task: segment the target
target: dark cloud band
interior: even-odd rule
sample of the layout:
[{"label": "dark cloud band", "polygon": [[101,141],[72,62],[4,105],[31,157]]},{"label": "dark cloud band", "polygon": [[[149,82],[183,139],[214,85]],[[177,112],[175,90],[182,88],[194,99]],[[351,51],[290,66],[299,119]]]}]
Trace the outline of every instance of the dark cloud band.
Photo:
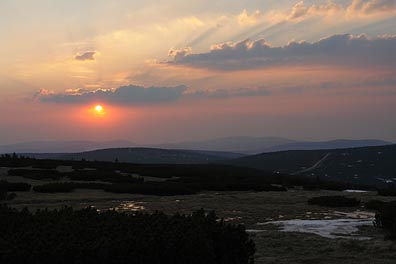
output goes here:
[{"label": "dark cloud band", "polygon": [[79,90],[73,92],[59,93],[53,93],[43,92],[38,95],[38,99],[43,102],[70,103],[89,103],[98,101],[116,104],[153,104],[176,101],[181,97],[186,88],[185,86],[167,87],[151,87],[147,88],[133,85],[123,86],[116,89],[98,90],[93,91]]},{"label": "dark cloud band", "polygon": [[222,88],[211,90],[188,90],[186,86],[164,87],[151,87],[147,88],[133,85],[123,86],[116,89],[100,90],[91,91],[84,89],[79,89],[62,93],[56,93],[45,90],[40,91],[35,97],[38,100],[42,102],[46,102],[70,104],[80,104],[98,102],[102,102],[121,105],[138,105],[157,104],[174,102],[182,98],[189,99],[208,99],[225,98],[238,97],[261,96],[266,96],[271,95],[270,90],[265,87],[239,88],[228,88],[230,89]]},{"label": "dark cloud band", "polygon": [[335,35],[312,43],[306,42],[293,42],[281,47],[274,47],[263,40],[252,41],[248,40],[234,43],[226,43],[213,46],[209,52],[205,53],[196,54],[184,52],[172,51],[175,55],[173,60],[167,63],[177,65],[182,65],[199,68],[206,68],[218,70],[239,70],[270,67],[277,66],[307,66],[318,65],[322,66],[331,65],[363,68],[380,67],[392,68],[396,67],[396,36],[389,36],[377,38],[369,38],[364,35],[355,36],[347,34],[345,35]]}]

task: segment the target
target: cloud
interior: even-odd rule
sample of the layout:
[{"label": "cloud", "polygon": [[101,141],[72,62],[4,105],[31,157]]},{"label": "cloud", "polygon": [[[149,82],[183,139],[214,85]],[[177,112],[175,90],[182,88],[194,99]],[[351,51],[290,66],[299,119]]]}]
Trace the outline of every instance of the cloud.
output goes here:
[{"label": "cloud", "polygon": [[264,96],[272,95],[272,93],[268,88],[264,87],[227,88],[211,89],[190,90],[185,86],[182,85],[173,87],[151,87],[147,88],[140,86],[130,85],[128,86],[124,86],[114,89],[99,89],[95,90],[83,89],[69,89],[61,93],[55,93],[55,92],[43,89],[38,92],[34,96],[35,99],[41,102],[46,102],[70,104],[81,104],[97,102],[102,102],[111,104],[128,105],[133,105],[156,104],[174,102],[178,101],[180,99],[215,99],[239,97]]},{"label": "cloud", "polygon": [[392,12],[392,13],[396,11],[396,0],[372,0],[368,1],[360,0],[353,0],[351,4],[347,9],[349,13],[354,13],[371,14],[388,12]]},{"label": "cloud", "polygon": [[237,17],[239,25],[253,25],[257,23],[263,16],[263,14],[258,10],[255,11],[250,14],[246,11],[248,10],[243,10],[242,13]]},{"label": "cloud", "polygon": [[336,15],[340,17],[344,15],[350,18],[357,17],[364,17],[377,15],[381,15],[385,13],[390,15],[396,13],[396,0],[353,0],[349,5],[345,6],[330,1],[324,4],[316,5],[305,5],[304,1],[301,1],[295,4],[288,13],[284,14],[287,20],[299,20],[314,16],[327,16]]},{"label": "cloud", "polygon": [[68,90],[62,93],[55,93],[45,90],[36,95],[39,101],[44,102],[67,103],[74,103],[79,104],[97,102],[104,102],[114,104],[121,104],[125,105],[132,104],[153,104],[177,101],[182,95],[186,88],[185,86],[167,87],[151,87],[147,88],[140,86],[130,85],[128,86],[123,86],[116,89],[98,89],[93,91],[84,89]]},{"label": "cloud", "polygon": [[90,51],[86,52],[80,55],[81,54],[79,54],[74,57],[76,59],[74,60],[82,61],[95,60],[95,57],[94,57],[96,53],[96,51]]},{"label": "cloud", "polygon": [[182,59],[184,57],[188,55],[192,54],[192,48],[190,47],[184,47],[186,48],[178,49],[170,49],[168,53],[168,55],[176,60]]},{"label": "cloud", "polygon": [[272,93],[268,88],[264,87],[253,87],[251,88],[231,88],[233,89],[222,88],[210,90],[204,90],[188,91],[183,95],[187,98],[224,98],[241,97],[264,96],[268,96],[272,94]]},{"label": "cloud", "polygon": [[343,10],[342,6],[337,4],[330,1],[330,2],[324,4],[318,5],[312,4],[314,5],[306,6],[304,3],[304,1],[300,1],[292,7],[288,15],[287,16],[287,20],[299,20],[309,16],[327,15],[331,15]]},{"label": "cloud", "polygon": [[173,60],[167,63],[174,65],[180,65],[197,68],[203,68],[227,71],[228,70],[242,70],[258,68],[264,68],[276,66],[342,66],[363,68],[380,67],[392,68],[396,67],[396,36],[387,36],[376,38],[369,38],[363,34],[357,36],[347,34],[343,35],[334,35],[330,37],[322,39],[316,42],[291,42],[284,46],[277,47],[273,47],[263,39],[255,41],[246,40],[239,42],[229,42],[211,46],[210,52],[197,54],[172,51],[179,56],[173,56]]},{"label": "cloud", "polygon": [[353,0],[347,4],[340,4],[339,1],[329,1],[319,4],[307,4],[303,1],[299,1],[290,8],[286,10],[272,10],[265,14],[259,10],[256,11],[250,15],[245,9],[237,18],[238,22],[242,25],[254,25],[258,20],[262,20],[266,22],[271,21],[276,23],[287,22],[299,22],[314,17],[319,17],[324,18],[328,17],[337,18],[337,20],[350,19],[370,18],[374,16],[381,18],[384,16],[390,16],[396,14],[396,0]]},{"label": "cloud", "polygon": [[374,86],[395,87],[396,85],[396,72],[394,69],[392,73],[392,71],[388,73],[383,74],[379,74],[371,77],[366,77],[361,80],[361,82],[360,86],[364,85],[365,86]]}]

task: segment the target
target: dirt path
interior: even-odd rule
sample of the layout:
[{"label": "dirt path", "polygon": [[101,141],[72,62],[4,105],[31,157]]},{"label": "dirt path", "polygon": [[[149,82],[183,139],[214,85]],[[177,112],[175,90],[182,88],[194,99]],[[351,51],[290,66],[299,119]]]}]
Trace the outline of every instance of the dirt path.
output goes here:
[{"label": "dirt path", "polygon": [[331,154],[329,151],[327,154],[312,166],[308,168],[292,173],[292,175],[300,174],[308,172],[315,169],[321,165]]}]

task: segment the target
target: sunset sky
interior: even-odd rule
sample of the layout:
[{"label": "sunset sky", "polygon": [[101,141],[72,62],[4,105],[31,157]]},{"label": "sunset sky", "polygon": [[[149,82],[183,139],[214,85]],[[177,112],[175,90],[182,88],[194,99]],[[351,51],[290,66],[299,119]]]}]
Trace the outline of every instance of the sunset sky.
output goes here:
[{"label": "sunset sky", "polygon": [[[141,143],[161,143],[241,135],[252,136],[277,136],[303,140],[323,140],[339,138],[375,138],[396,142],[396,0],[339,0],[327,1],[255,0],[247,1],[233,0],[201,1],[164,0],[148,1],[126,0],[0,0],[0,144],[4,144],[36,140],[106,140],[123,139]],[[102,105],[103,111],[95,111],[95,105]]]}]

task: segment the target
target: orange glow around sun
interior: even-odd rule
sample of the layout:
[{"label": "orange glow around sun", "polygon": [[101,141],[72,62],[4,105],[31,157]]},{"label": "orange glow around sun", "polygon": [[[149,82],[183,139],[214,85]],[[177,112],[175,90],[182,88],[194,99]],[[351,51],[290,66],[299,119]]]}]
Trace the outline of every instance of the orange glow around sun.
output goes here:
[{"label": "orange glow around sun", "polygon": [[89,116],[94,117],[100,117],[101,119],[107,116],[108,114],[108,107],[103,105],[104,104],[94,104],[92,105],[91,105],[87,108],[85,108],[86,110],[89,114]]},{"label": "orange glow around sun", "polygon": [[104,104],[100,102],[95,102],[79,108],[76,108],[73,115],[74,115],[75,120],[84,124],[91,126],[99,126],[102,128],[106,128],[107,126],[114,125],[120,121],[122,116],[126,113],[124,109],[120,107],[116,107],[109,104]]}]

